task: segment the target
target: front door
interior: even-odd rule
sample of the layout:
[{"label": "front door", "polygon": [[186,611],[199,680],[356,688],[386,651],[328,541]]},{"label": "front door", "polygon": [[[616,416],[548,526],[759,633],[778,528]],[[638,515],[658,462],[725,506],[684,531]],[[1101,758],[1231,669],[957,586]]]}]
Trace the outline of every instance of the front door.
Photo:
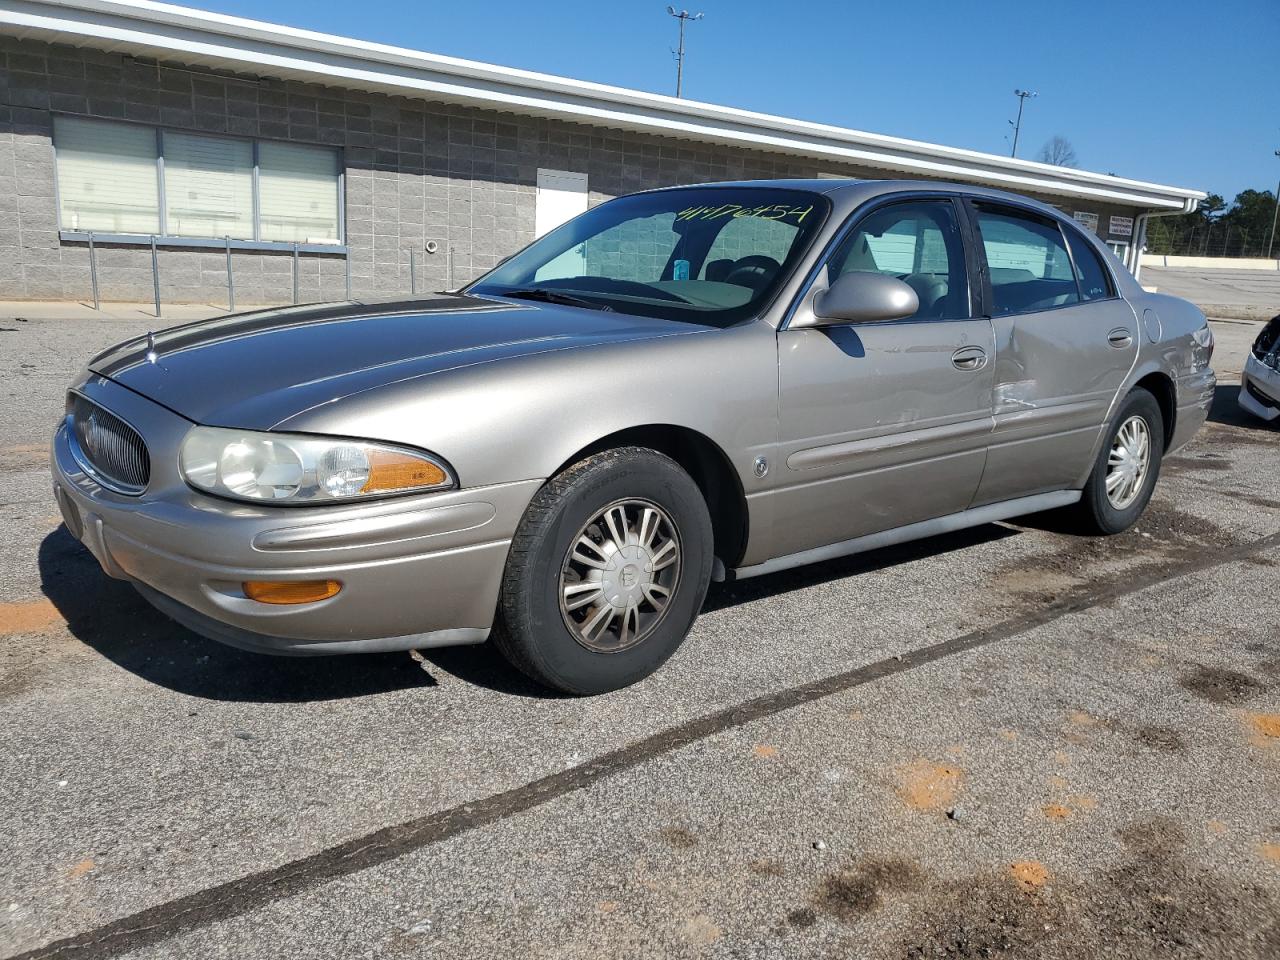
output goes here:
[{"label": "front door", "polygon": [[822,289],[844,272],[859,270],[891,274],[905,280],[919,294],[919,311],[907,320],[816,328],[783,329],[778,333],[780,410],[779,485],[772,493],[775,557],[965,510],[973,498],[983,471],[986,444],[991,428],[993,333],[988,319],[974,316],[959,207],[953,199],[938,198],[895,202],[864,214],[828,261],[815,287]]},{"label": "front door", "polygon": [[992,322],[995,331],[994,398],[995,425],[977,505],[1076,486],[1087,475],[1103,424],[1138,354],[1140,330],[1129,304],[1119,296],[1096,248],[1073,226],[1024,208],[974,201],[969,207],[986,261]]}]

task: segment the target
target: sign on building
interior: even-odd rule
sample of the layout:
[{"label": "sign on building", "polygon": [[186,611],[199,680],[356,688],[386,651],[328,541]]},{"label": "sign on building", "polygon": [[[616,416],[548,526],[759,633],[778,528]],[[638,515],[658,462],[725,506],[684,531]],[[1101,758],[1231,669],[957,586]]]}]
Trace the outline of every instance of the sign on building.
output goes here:
[{"label": "sign on building", "polygon": [[1132,236],[1133,228],[1133,218],[1129,217],[1115,216],[1111,216],[1109,222],[1109,234],[1113,236],[1121,236],[1128,237]]},{"label": "sign on building", "polygon": [[1092,232],[1096,234],[1098,228],[1099,218],[1097,213],[1085,211],[1075,211],[1072,218]]}]

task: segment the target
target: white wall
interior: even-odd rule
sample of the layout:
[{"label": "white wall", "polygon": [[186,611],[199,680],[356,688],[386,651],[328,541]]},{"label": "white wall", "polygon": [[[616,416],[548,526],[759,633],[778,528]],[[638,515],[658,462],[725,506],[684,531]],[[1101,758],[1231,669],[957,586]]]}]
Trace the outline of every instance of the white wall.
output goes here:
[{"label": "white wall", "polygon": [[1260,258],[1231,258],[1143,254],[1141,260],[1142,266],[1161,267],[1177,267],[1201,269],[1265,270],[1272,271],[1280,271],[1280,260],[1275,260]]}]

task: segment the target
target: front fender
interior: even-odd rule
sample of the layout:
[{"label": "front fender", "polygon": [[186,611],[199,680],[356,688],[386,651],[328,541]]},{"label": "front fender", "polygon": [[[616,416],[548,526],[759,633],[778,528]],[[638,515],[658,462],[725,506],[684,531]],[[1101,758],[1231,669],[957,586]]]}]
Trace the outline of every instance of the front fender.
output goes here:
[{"label": "front fender", "polygon": [[455,468],[462,487],[548,478],[575,453],[613,433],[656,423],[685,427],[707,436],[724,451],[748,494],[759,484],[751,467],[756,456],[773,451],[777,437],[776,334],[768,324],[757,322],[726,329],[699,328],[688,334],[583,347],[512,358],[390,384],[309,410],[279,425],[276,429],[362,437],[416,446],[439,454]]}]

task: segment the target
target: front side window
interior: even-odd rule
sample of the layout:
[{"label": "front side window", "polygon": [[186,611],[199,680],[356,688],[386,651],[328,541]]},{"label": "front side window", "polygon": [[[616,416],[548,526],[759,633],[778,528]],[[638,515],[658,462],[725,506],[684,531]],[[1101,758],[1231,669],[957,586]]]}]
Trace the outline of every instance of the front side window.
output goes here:
[{"label": "front side window", "polygon": [[828,280],[833,283],[841,274],[857,271],[884,273],[902,279],[916,291],[921,306],[911,319],[968,319],[970,315],[967,275],[961,237],[953,205],[948,199],[896,203],[874,211],[861,219],[828,261]]},{"label": "front side window", "polygon": [[553,230],[467,288],[477,294],[534,299],[557,299],[585,306],[724,327],[758,314],[796,265],[829,213],[829,202],[820,194],[763,187],[711,187],[662,190],[622,197],[596,207]]},{"label": "front side window", "polygon": [[339,207],[340,164],[336,149],[169,131],[132,124],[56,116],[54,127],[61,229],[68,231],[170,237],[333,244],[341,242]]},{"label": "front side window", "polygon": [[1048,309],[1078,302],[1080,298],[1072,266],[1060,229],[1056,222],[1013,209],[975,203],[977,223],[986,257],[992,292],[992,314],[999,315]]}]

